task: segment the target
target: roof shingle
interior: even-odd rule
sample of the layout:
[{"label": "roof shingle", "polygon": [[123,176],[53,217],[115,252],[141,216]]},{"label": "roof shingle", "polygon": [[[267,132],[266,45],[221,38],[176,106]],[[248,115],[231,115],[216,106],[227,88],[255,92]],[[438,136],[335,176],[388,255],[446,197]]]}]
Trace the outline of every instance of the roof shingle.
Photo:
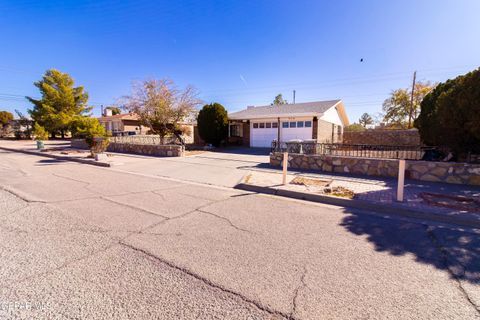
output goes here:
[{"label": "roof shingle", "polygon": [[330,100],[328,101],[318,101],[314,102],[290,104],[280,105],[251,107],[244,110],[228,114],[229,119],[234,120],[253,119],[283,116],[301,116],[303,115],[308,116],[313,115],[320,116],[327,110],[342,100]]}]

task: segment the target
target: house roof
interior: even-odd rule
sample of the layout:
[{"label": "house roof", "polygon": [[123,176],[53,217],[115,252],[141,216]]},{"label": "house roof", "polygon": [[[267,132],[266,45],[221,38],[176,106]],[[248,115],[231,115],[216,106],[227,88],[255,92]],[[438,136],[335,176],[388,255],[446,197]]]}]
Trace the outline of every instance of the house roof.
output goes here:
[{"label": "house roof", "polygon": [[261,118],[280,117],[303,116],[321,116],[324,112],[333,107],[341,102],[341,100],[331,100],[327,101],[321,101],[302,103],[279,105],[275,105],[252,107],[248,107],[247,109],[237,112],[231,113],[228,115],[229,119],[234,120],[257,119]]},{"label": "house roof", "polygon": [[139,118],[136,114],[132,114],[129,113],[125,114],[120,114],[109,116],[103,116],[99,118],[97,118],[101,121],[120,120],[139,120]]}]

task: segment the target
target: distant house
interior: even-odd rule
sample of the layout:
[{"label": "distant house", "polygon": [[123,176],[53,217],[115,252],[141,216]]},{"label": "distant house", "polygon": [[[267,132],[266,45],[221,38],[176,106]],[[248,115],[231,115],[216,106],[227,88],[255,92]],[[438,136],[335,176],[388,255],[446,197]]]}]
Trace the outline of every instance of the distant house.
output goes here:
[{"label": "distant house", "polygon": [[98,118],[99,122],[104,126],[107,131],[113,135],[138,135],[147,134],[148,128],[141,125],[140,121],[138,116],[134,114],[119,114],[115,115],[106,115]]},{"label": "distant house", "polygon": [[[135,114],[120,114],[116,115],[109,115],[98,118],[99,122],[105,127],[106,131],[115,136],[141,135],[145,135],[149,134],[150,128],[142,125],[139,117]],[[185,122],[180,124],[183,126],[188,128],[188,134],[184,135],[183,138],[185,143],[190,144],[196,142],[197,136],[194,140],[194,133],[199,130],[196,130],[196,123],[189,123]]]},{"label": "distant house", "polygon": [[254,107],[253,106],[241,111],[229,114],[229,143],[253,147],[270,147],[273,140],[284,142],[295,139],[305,140],[309,140],[313,139],[319,142],[340,142],[342,138],[343,128],[349,124],[349,122],[342,100],[333,100],[331,101],[324,101],[279,105],[274,105]]}]

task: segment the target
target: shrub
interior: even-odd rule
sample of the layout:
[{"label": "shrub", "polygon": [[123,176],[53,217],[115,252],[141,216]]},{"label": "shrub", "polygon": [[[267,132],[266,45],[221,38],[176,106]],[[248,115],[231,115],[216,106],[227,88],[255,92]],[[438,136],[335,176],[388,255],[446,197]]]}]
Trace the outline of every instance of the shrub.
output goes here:
[{"label": "shrub", "polygon": [[43,126],[42,126],[37,123],[35,123],[34,126],[33,131],[35,138],[35,140],[39,141],[43,141],[48,140],[48,133]]},{"label": "shrub", "polygon": [[360,124],[356,123],[352,123],[354,124],[349,125],[344,128],[345,131],[353,132],[357,132],[366,130],[365,127]]},{"label": "shrub", "polygon": [[421,111],[419,116],[414,125],[419,129],[420,136],[425,144],[447,147],[462,159],[467,153],[480,153],[480,67],[479,69],[440,84],[424,98],[421,104]]},{"label": "shrub", "polygon": [[222,140],[226,138],[228,134],[228,117],[227,112],[221,104],[215,103],[204,105],[204,107],[200,110],[197,120],[199,133],[200,136],[205,142],[213,144],[215,146],[219,146]]},{"label": "shrub", "polygon": [[71,129],[72,136],[76,138],[83,138],[86,142],[90,149],[92,156],[93,156],[97,153],[103,152],[107,149],[109,142],[108,136],[104,127],[100,123],[98,119],[86,117],[78,117],[73,121]]}]

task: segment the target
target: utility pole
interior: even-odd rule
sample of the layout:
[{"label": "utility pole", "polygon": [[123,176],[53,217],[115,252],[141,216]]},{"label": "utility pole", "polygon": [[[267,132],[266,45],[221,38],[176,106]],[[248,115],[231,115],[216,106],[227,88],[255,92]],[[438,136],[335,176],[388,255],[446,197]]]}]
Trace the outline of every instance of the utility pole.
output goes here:
[{"label": "utility pole", "polygon": [[296,90],[293,90],[293,104],[295,104],[295,100]]},{"label": "utility pole", "polygon": [[409,129],[411,127],[411,123],[414,111],[414,95],[416,79],[416,71],[414,71],[413,77],[413,81],[411,95],[410,107],[409,116],[409,121],[408,125]]}]

